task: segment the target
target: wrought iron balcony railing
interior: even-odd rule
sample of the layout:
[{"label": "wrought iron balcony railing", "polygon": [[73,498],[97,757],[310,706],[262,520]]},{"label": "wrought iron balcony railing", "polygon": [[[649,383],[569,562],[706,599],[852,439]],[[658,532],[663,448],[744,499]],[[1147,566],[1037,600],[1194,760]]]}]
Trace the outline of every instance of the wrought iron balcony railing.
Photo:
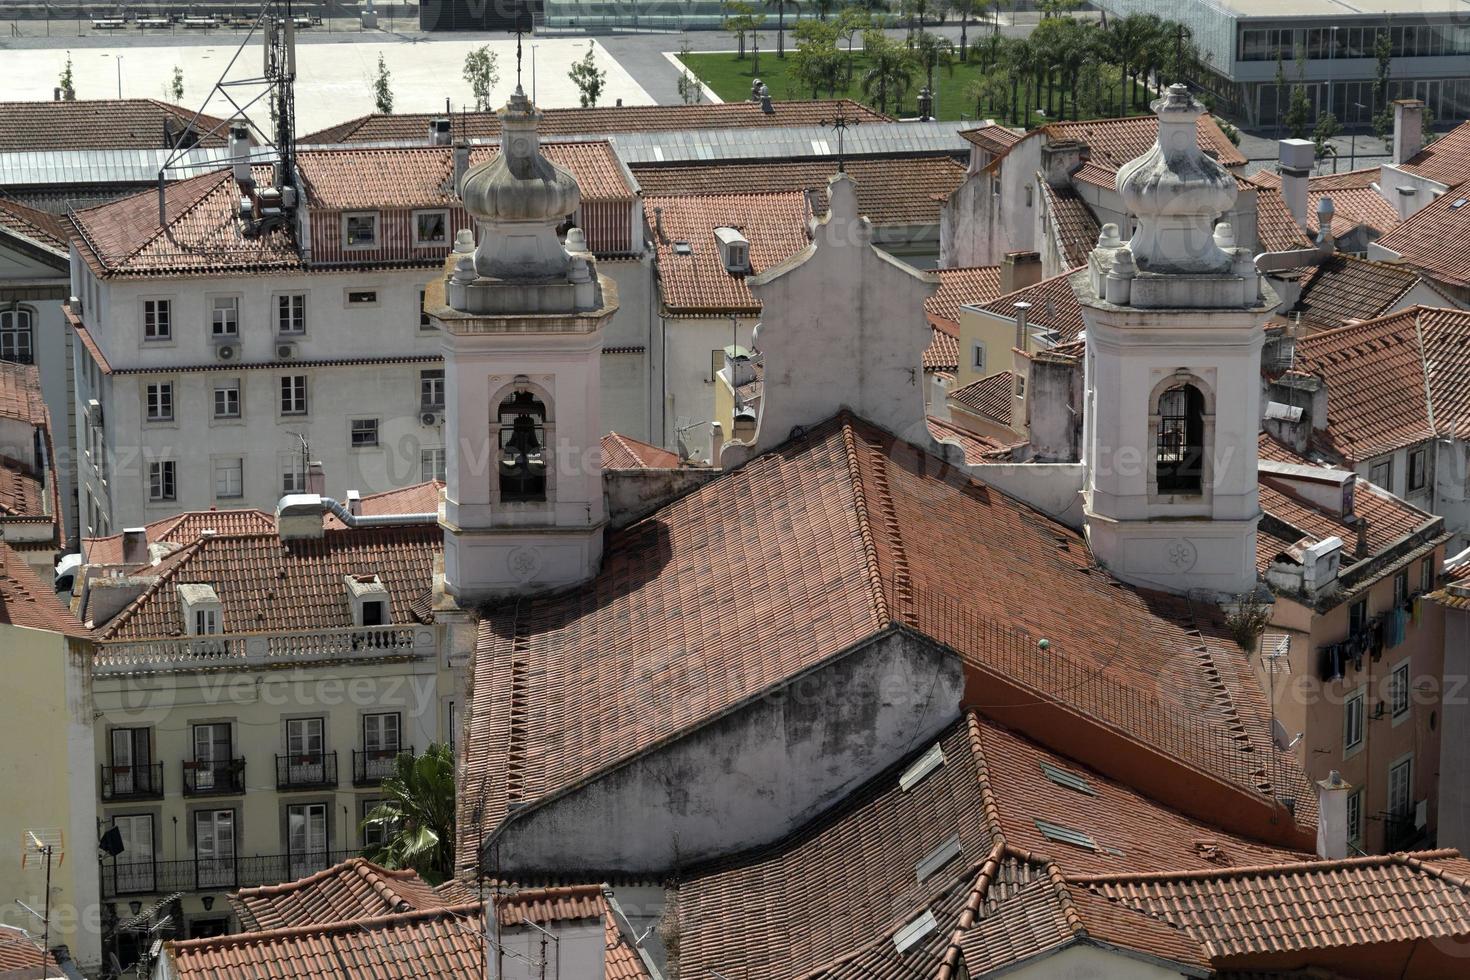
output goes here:
[{"label": "wrought iron balcony railing", "polygon": [[125,854],[116,859],[104,858],[100,863],[103,898],[131,895],[166,894],[175,892],[222,891],[290,881],[314,873],[357,854],[355,850],[320,851],[281,854],[157,861],[153,860],[129,861]]},{"label": "wrought iron balcony railing", "polygon": [[164,795],[163,763],[137,765],[101,765],[101,797],[103,801],[147,799],[158,799]]},{"label": "wrought iron balcony railing", "polygon": [[302,753],[276,756],[276,784],[278,790],[289,790],[328,787],[335,787],[338,781],[337,764],[337,752]]},{"label": "wrought iron balcony railing", "polygon": [[182,763],[183,783],[183,796],[210,796],[243,794],[245,790],[245,758],[237,758],[215,761],[193,761],[187,760]]},{"label": "wrought iron balcony railing", "polygon": [[353,750],[353,785],[358,786],[366,786],[377,785],[394,771],[397,757],[402,754],[415,755],[413,746],[388,749]]}]

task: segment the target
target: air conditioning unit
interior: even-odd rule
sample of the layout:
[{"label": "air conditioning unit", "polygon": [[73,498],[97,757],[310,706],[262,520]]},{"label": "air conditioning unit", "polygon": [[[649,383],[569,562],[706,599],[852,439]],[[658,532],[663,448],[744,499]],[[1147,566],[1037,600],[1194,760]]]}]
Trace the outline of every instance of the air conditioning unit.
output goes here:
[{"label": "air conditioning unit", "polygon": [[421,414],[421,425],[428,427],[437,426],[442,424],[444,419],[443,414],[438,412],[426,411]]},{"label": "air conditioning unit", "polygon": [[279,343],[276,348],[276,355],[277,359],[284,360],[296,358],[297,350],[295,343]]},{"label": "air conditioning unit", "polygon": [[101,403],[96,399],[89,399],[86,408],[86,415],[87,423],[94,427],[100,427],[103,423],[103,411]]},{"label": "air conditioning unit", "polygon": [[218,358],[223,361],[227,361],[235,359],[237,352],[237,345],[228,343],[216,345],[216,354]]}]

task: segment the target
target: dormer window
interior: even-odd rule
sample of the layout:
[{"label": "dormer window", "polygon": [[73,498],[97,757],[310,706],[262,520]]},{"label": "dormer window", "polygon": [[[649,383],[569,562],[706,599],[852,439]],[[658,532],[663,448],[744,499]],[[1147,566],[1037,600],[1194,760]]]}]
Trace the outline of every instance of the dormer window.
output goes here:
[{"label": "dormer window", "polygon": [[732,227],[721,227],[714,230],[723,263],[730,275],[743,276],[750,273],[749,242],[740,231]]},{"label": "dormer window", "polygon": [[202,584],[183,584],[176,586],[181,604],[181,613],[188,636],[209,636],[222,632],[222,604],[212,585]]},{"label": "dormer window", "polygon": [[504,501],[545,501],[546,495],[545,423],[546,411],[544,404],[528,391],[519,391],[502,402],[498,412],[500,454],[499,463],[500,499]]},{"label": "dormer window", "polygon": [[390,625],[390,597],[386,588],[376,574],[344,575],[344,583],[352,609],[354,625],[358,627],[373,627]]}]

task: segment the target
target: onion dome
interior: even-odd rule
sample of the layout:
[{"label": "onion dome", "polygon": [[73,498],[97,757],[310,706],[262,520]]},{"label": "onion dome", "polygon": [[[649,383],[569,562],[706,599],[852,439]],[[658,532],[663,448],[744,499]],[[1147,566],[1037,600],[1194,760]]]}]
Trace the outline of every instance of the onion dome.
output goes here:
[{"label": "onion dome", "polygon": [[539,150],[538,126],[541,115],[518,86],[508,104],[498,114],[501,121],[501,152],[492,159],[470,169],[462,179],[460,191],[465,209],[478,221],[490,223],[535,223],[556,225],[576,210],[580,202],[580,189],[571,174],[547,160]]},{"label": "onion dome", "polygon": [[1234,206],[1239,191],[1234,177],[1198,147],[1197,120],[1205,111],[1184,85],[1175,83],[1151,107],[1159,117],[1158,138],[1153,148],[1119,168],[1116,185],[1127,211],[1137,217],[1137,229],[1130,245],[1139,270],[1157,273],[1187,273],[1220,272],[1232,261],[1214,241],[1214,221]]}]

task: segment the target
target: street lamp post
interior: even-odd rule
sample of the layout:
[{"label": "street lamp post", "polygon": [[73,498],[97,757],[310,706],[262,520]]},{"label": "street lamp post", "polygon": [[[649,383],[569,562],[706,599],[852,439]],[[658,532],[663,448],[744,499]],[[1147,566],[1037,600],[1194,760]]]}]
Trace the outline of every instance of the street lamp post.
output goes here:
[{"label": "street lamp post", "polygon": [[1361,114],[1365,107],[1363,104],[1355,102],[1352,107],[1357,110],[1354,128],[1350,136],[1350,171],[1355,169],[1355,154],[1356,126],[1361,120]]},{"label": "street lamp post", "polygon": [[1334,97],[1333,93],[1335,52],[1337,47],[1338,26],[1334,24],[1331,28],[1330,39],[1327,97],[1327,112],[1331,113],[1333,109]]}]

